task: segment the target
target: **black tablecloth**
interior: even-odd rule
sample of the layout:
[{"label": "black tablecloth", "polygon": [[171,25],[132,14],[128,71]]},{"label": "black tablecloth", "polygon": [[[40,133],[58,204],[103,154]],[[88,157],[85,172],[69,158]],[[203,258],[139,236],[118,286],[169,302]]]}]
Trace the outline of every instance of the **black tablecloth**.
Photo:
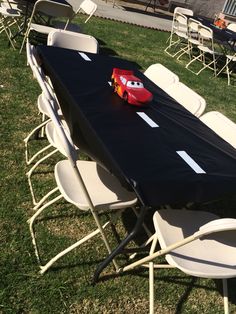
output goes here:
[{"label": "black tablecloth", "polygon": [[[199,120],[180,105],[138,71],[135,64],[118,58],[92,54],[81,55],[76,51],[53,47],[39,46],[38,51],[44,69],[51,79],[60,103],[65,118],[69,125],[73,141],[82,149],[116,175],[122,183],[135,190],[141,201],[144,205],[151,206],[175,202],[201,201],[216,198],[226,193],[231,193],[235,191],[236,177],[236,150],[219,137]],[[135,75],[143,80],[145,87],[153,93],[154,98],[151,104],[145,109],[138,108],[124,103],[120,97],[113,92],[110,83],[113,66],[125,69],[134,69]],[[183,151],[194,160],[205,173],[198,173],[176,152]],[[143,112],[160,127],[151,127],[136,112]]]},{"label": "black tablecloth", "polygon": [[204,25],[212,29],[214,35],[214,39],[222,44],[226,44],[226,42],[231,49],[235,49],[236,37],[236,32],[233,31],[226,28],[227,29],[221,29],[218,27],[214,25],[214,20],[199,16],[195,16],[193,17]]}]

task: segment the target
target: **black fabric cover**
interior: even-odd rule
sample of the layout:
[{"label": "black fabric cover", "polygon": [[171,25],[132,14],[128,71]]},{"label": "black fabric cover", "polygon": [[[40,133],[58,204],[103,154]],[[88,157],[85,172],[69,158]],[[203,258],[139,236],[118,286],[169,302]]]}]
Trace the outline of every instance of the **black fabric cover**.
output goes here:
[{"label": "black fabric cover", "polygon": [[[226,193],[231,193],[235,191],[236,177],[236,150],[212,131],[199,120],[138,71],[135,64],[118,58],[86,53],[91,60],[86,62],[77,51],[39,45],[38,50],[44,69],[51,79],[60,103],[62,111],[70,129],[73,141],[84,151],[118,177],[125,186],[135,190],[140,200],[144,205],[153,206],[175,202],[202,201],[216,198]],[[108,82],[110,81],[113,67],[134,70],[136,76],[143,80],[145,87],[153,93],[154,98],[147,108],[142,109],[126,104],[112,89]],[[207,174],[197,174],[175,151],[186,151],[201,168],[205,170]],[[143,111],[160,126],[153,129],[135,113]]]}]

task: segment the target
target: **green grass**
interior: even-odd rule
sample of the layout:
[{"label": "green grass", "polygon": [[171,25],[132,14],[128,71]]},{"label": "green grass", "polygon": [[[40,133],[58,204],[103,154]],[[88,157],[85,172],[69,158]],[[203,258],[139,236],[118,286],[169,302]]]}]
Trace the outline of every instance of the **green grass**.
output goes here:
[{"label": "green grass", "polygon": [[[0,82],[1,155],[2,159],[0,164],[1,182],[0,229],[0,313],[14,314],[25,313],[45,314],[52,313],[130,313],[148,313],[148,274],[146,270],[137,271],[132,274],[106,277],[95,286],[91,286],[91,278],[96,267],[106,254],[99,236],[60,260],[43,276],[38,274],[38,268],[26,220],[33,214],[29,190],[25,174],[28,168],[25,163],[23,139],[40,118],[37,114],[36,104],[39,88],[32,76],[30,68],[26,66],[26,56],[9,48],[5,36],[0,34],[0,67],[1,71]],[[136,62],[142,71],[153,63],[160,62],[179,75],[181,81],[187,84],[207,100],[207,110],[219,110],[236,122],[235,91],[234,87],[228,87],[226,77],[214,79],[210,71],[204,71],[199,77],[184,69],[185,61],[179,62],[163,53],[169,33],[160,32],[102,19],[94,18],[84,26],[84,32],[95,36],[100,42],[101,52],[126,58]],[[156,274],[155,288],[156,302],[156,313],[222,313],[223,309],[220,283],[216,281],[190,278],[177,270],[159,270]],[[70,243],[74,242],[92,223],[91,217],[79,213],[73,206],[59,204],[52,207],[39,223],[38,236],[44,260],[56,253]],[[47,175],[36,176],[37,193],[42,194],[54,186],[53,174],[47,172],[60,157],[59,155],[52,158],[50,167],[44,165]],[[220,200],[213,204],[216,209],[226,215],[234,216],[233,207],[236,201],[233,197],[226,200]],[[231,280],[229,284],[231,306],[232,312],[236,312],[235,281]],[[114,274],[112,267],[108,267],[102,275]],[[118,229],[125,232],[121,221]],[[203,207],[211,209],[212,203]]]}]

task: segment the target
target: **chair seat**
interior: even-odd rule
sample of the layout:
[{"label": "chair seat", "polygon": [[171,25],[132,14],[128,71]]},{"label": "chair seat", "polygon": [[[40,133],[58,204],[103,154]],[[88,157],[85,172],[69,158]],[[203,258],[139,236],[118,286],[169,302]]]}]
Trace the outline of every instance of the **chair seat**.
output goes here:
[{"label": "chair seat", "polygon": [[188,39],[188,36],[186,32],[179,30],[174,32],[176,33],[175,34],[180,37],[184,39]]},{"label": "chair seat", "polygon": [[222,55],[222,53],[215,51],[214,51],[208,47],[207,46],[199,45],[198,46],[199,50],[204,51],[202,52],[208,53],[214,55],[212,54],[218,55]]},{"label": "chair seat", "polygon": [[[92,201],[95,209],[117,209],[132,206],[138,201],[134,193],[128,191],[122,187],[118,179],[105,170],[94,161],[85,161],[79,160],[77,162],[77,166],[80,172]],[[88,210],[89,206],[86,200],[74,171],[69,161],[68,160],[64,160],[57,163],[55,169],[55,177],[60,191],[67,201],[74,204],[82,210]]]},{"label": "chair seat", "polygon": [[[229,231],[226,233],[222,232],[212,234],[206,237],[191,242],[172,251],[174,252],[166,255],[166,259],[170,265],[173,265],[189,275],[206,278],[230,278],[236,276],[236,245],[235,232],[230,233]],[[155,213],[154,218],[155,229],[156,229],[161,246],[163,248],[180,241],[198,231],[201,226],[220,217],[208,212],[185,210],[171,210],[161,210]]]},{"label": "chair seat", "polygon": [[54,27],[50,27],[50,26],[43,25],[32,23],[31,22],[30,29],[40,33],[47,34],[49,34],[52,30],[56,29]]}]

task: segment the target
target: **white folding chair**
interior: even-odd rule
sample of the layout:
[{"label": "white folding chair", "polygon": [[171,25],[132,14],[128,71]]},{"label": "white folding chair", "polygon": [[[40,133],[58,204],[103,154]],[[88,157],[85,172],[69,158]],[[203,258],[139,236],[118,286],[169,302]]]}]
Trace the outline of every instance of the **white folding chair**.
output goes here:
[{"label": "white folding chair", "polygon": [[159,63],[155,64],[153,64],[148,67],[145,71],[144,73],[146,77],[147,77],[152,81],[158,86],[162,89],[164,90],[169,86],[179,81],[179,77],[177,75],[161,64]]},{"label": "white folding chair", "polygon": [[221,113],[216,111],[211,111],[204,114],[200,117],[200,120],[204,123],[223,139],[235,148],[236,148],[236,124],[231,120]]},{"label": "white folding chair", "polygon": [[48,40],[47,43],[49,46],[53,46],[70,49],[88,52],[93,53],[98,53],[99,47],[99,45],[97,41],[94,37],[87,35],[79,33],[77,33],[65,30],[55,30],[51,32],[50,32],[48,36]]},{"label": "white folding chair", "polygon": [[[189,67],[192,63],[196,61],[200,61],[203,65],[198,72],[191,70],[191,72],[196,73],[194,74],[199,75],[204,69],[208,68],[214,71],[214,76],[217,76],[217,61],[222,54],[221,52],[217,51],[216,51],[214,42],[213,33],[212,29],[201,24],[199,24],[198,27],[198,32],[200,44],[197,46],[199,50],[199,54],[190,61],[186,66],[189,70]],[[210,60],[209,56],[211,56]]]},{"label": "white folding chair", "polygon": [[63,17],[67,19],[64,27],[66,29],[73,15],[73,11],[71,6],[70,5],[57,2],[49,0],[38,0],[35,4],[29,21],[28,26],[23,39],[20,51],[21,52],[24,46],[24,44],[29,35],[32,30],[42,34],[44,34],[48,35],[50,31],[52,31],[55,27],[51,26],[52,21],[51,23],[50,21],[50,25],[42,25],[42,23],[38,24],[40,23],[35,22],[36,19],[38,14],[42,14],[50,18]]},{"label": "white folding chair", "polygon": [[236,23],[231,23],[227,25],[227,29],[231,30],[235,32],[236,32]]},{"label": "white folding chair", "polygon": [[205,109],[206,105],[205,99],[187,86],[181,82],[176,82],[178,83],[172,84],[165,89],[165,92],[173,98],[184,107],[194,115],[197,117],[201,116]]},{"label": "white folding chair", "polygon": [[12,28],[15,24],[18,28],[19,31],[20,27],[20,21],[22,17],[21,12],[13,3],[7,0],[0,2],[0,34],[4,31],[13,49],[15,49],[15,40],[13,39]]},{"label": "white folding chair", "polygon": [[[180,13],[188,17],[193,16],[193,11],[189,9],[180,7],[175,7],[173,14],[172,24],[171,29],[171,33],[167,40],[167,44],[171,39],[171,35],[172,36],[176,28],[178,28],[178,23],[176,23],[176,13]],[[187,30],[186,27],[185,30]]]},{"label": "white folding chair", "polygon": [[[89,16],[85,19],[84,23],[87,23],[92,16],[93,16],[97,9],[97,4],[91,0],[83,0],[79,5],[79,2],[78,1],[68,0],[68,3],[70,3],[73,9],[74,13],[73,19],[77,14],[82,13]],[[77,32],[81,32],[81,28],[78,24],[72,23],[70,23],[66,29],[70,31]],[[55,22],[55,27],[60,29],[64,29],[65,24],[62,22]]]},{"label": "white folding chair", "polygon": [[[213,213],[198,211],[170,209],[165,209],[155,212],[153,219],[156,234],[148,241],[152,243],[150,251],[150,255],[135,262],[123,268],[122,271],[127,271],[141,265],[149,268],[150,311],[149,314],[154,314],[154,268],[167,268],[165,267],[177,268],[186,274],[193,276],[205,278],[219,279],[223,279],[223,285],[224,307],[225,313],[229,314],[227,280],[226,279],[236,277],[236,268],[235,264],[236,256],[236,219],[226,218],[221,219]],[[164,255],[168,264],[154,263],[154,259]],[[158,241],[160,245],[160,250],[156,251]]]},{"label": "white folding chair", "polygon": [[[119,211],[129,207],[135,206],[137,199],[135,194],[123,188],[117,178],[93,161],[77,160],[77,154],[70,137],[65,132],[61,122],[60,118],[54,108],[53,102],[49,100],[49,105],[51,109],[51,118],[56,130],[58,136],[68,159],[58,162],[55,167],[55,178],[57,183],[57,187],[51,191],[45,196],[43,201],[36,207],[37,211],[29,220],[30,230],[37,259],[40,265],[42,275],[45,272],[60,258],[96,235],[100,233],[108,251],[110,253],[111,249],[103,229],[110,223],[108,222],[102,225],[99,218],[99,213],[106,211]],[[34,224],[38,216],[47,208],[62,198],[76,206],[81,210],[86,212],[90,211],[97,225],[97,229],[92,232],[58,254],[51,259],[45,265],[41,265],[41,261],[35,235]],[[46,203],[48,196],[59,192],[58,196]],[[114,265],[117,270],[119,268],[114,259]],[[39,77],[42,75],[38,72]]]},{"label": "white folding chair", "polygon": [[178,56],[176,55],[181,54],[186,51],[188,47],[187,44],[188,35],[187,30],[187,24],[188,20],[186,16],[181,13],[176,12],[175,17],[175,26],[171,35],[169,44],[165,49],[164,51],[169,55],[173,57]]},{"label": "white folding chair", "polygon": [[[190,62],[193,57],[193,52],[195,48],[198,50],[198,45],[200,45],[199,33],[198,32],[198,27],[201,23],[193,18],[189,18],[188,21],[188,50],[184,51],[178,58],[179,59],[182,55],[186,53],[189,55],[190,59]],[[187,69],[188,65],[188,63],[186,66]]]}]

